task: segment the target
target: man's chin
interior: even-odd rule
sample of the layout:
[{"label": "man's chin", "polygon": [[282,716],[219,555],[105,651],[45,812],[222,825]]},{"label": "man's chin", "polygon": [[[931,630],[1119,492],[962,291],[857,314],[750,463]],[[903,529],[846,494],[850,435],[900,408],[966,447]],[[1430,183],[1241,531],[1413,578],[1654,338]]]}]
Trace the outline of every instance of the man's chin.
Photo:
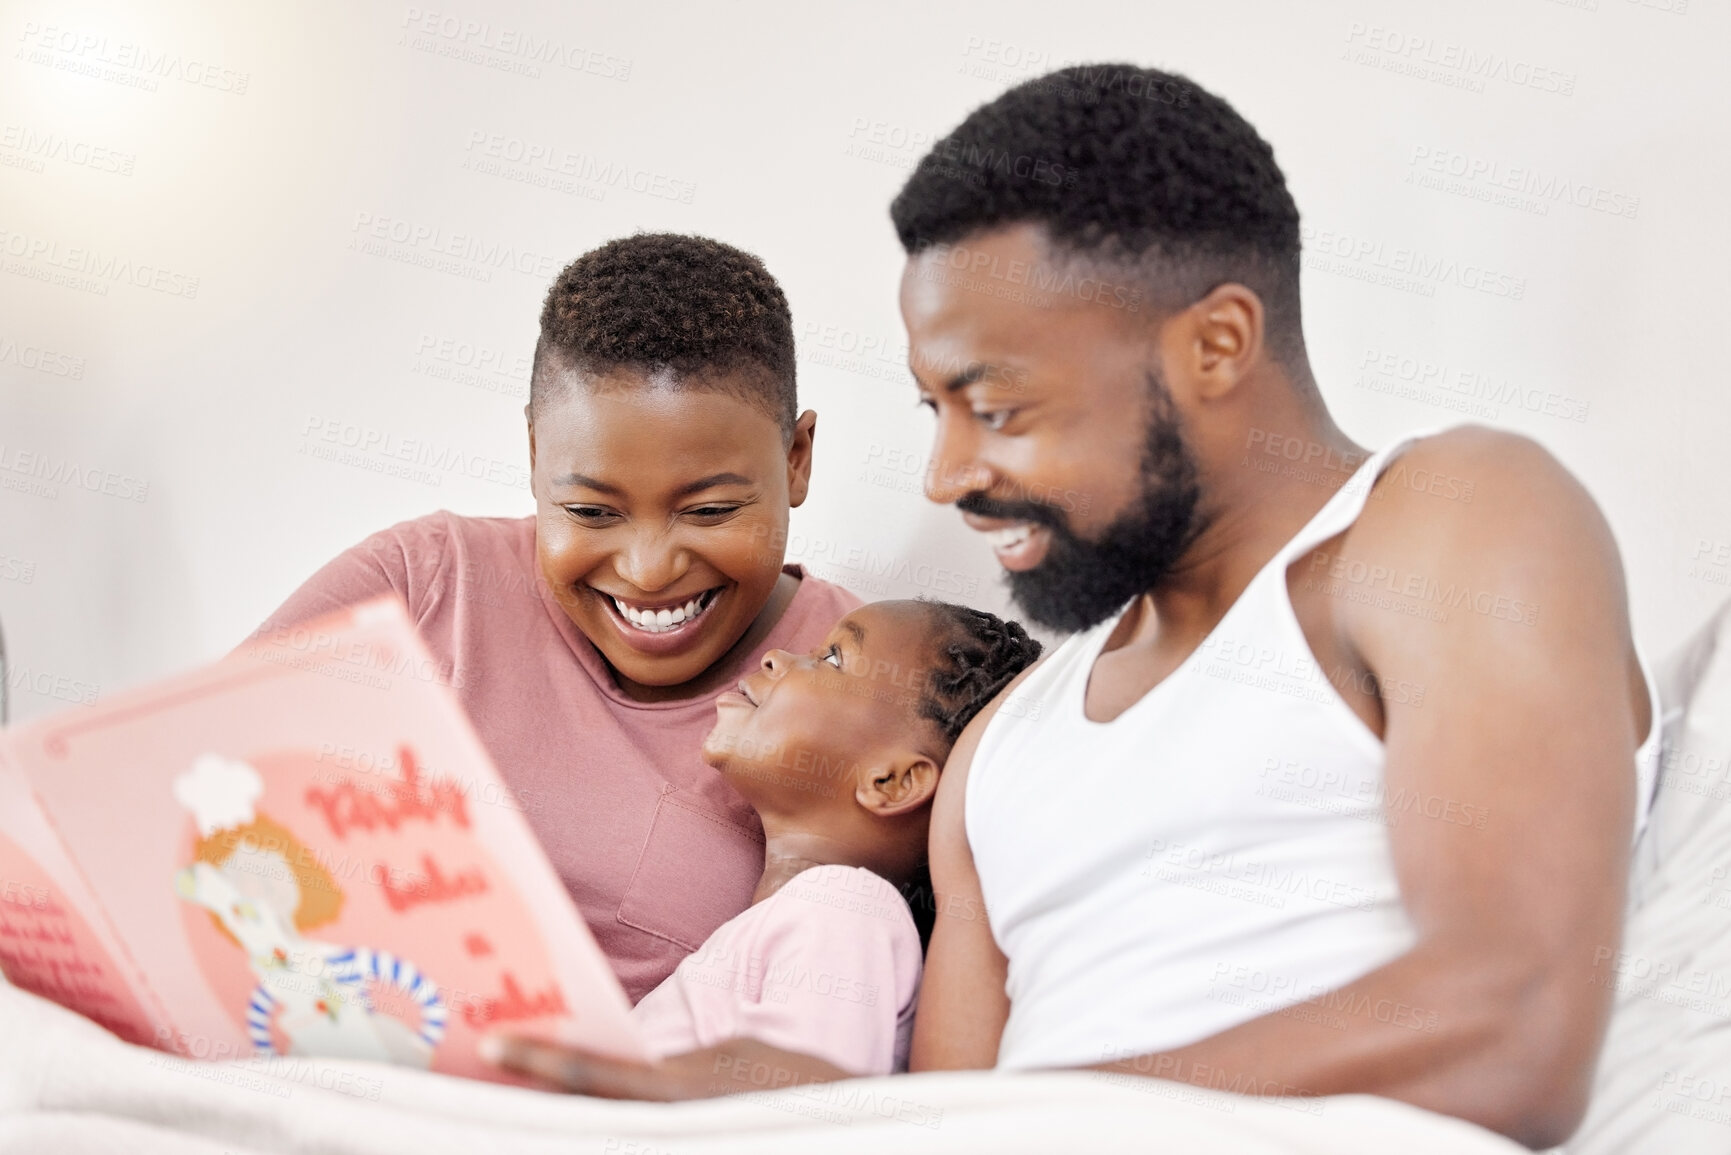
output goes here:
[{"label": "man's chin", "polygon": [[1083,576],[1060,575],[1052,571],[1049,561],[1034,569],[1020,572],[1006,571],[1006,579],[1012,599],[1025,617],[1040,626],[1061,633],[1074,633],[1092,628],[1114,617],[1128,601],[1143,590],[1135,589],[1125,592],[1099,585]]}]

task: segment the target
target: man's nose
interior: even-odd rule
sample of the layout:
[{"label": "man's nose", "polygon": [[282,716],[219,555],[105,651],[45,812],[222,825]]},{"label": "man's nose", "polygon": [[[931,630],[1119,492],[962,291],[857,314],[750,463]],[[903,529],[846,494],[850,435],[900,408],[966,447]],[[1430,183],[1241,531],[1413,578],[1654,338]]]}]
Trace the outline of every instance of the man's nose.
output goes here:
[{"label": "man's nose", "polygon": [[924,491],[929,501],[949,506],[970,492],[983,491],[989,488],[990,472],[977,461],[975,440],[957,429],[957,421],[941,417],[934,441],[932,454],[924,478]]}]

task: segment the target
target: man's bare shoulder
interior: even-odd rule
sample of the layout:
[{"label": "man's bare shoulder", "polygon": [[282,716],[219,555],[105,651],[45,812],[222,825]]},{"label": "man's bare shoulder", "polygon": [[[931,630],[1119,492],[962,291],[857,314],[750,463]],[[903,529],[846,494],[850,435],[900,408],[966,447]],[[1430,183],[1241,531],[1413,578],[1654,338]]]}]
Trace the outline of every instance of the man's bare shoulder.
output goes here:
[{"label": "man's bare shoulder", "polygon": [[1532,439],[1512,432],[1468,424],[1419,440],[1389,464],[1372,486],[1369,501],[1350,538],[1357,549],[1387,547],[1428,556],[1465,548],[1495,554],[1505,549],[1527,556],[1543,545],[1559,548],[1571,556],[1614,555],[1614,546],[1602,514],[1584,486],[1552,453]]},{"label": "man's bare shoulder", "polygon": [[1005,701],[1050,657],[1052,650],[1048,649],[1034,662],[1019,673],[996,694],[969,722],[958,737],[946,761],[936,794],[946,810],[952,805],[959,808],[965,790],[967,777],[980,741],[992,719]]},{"label": "man's bare shoulder", "polygon": [[1519,642],[1549,652],[1573,629],[1600,631],[1625,649],[1632,646],[1622,565],[1610,527],[1588,491],[1554,455],[1529,437],[1478,426],[1465,426],[1420,440],[1391,462],[1374,484],[1362,515],[1344,535],[1318,552],[1332,555],[1312,561],[1313,573],[1327,573],[1338,587],[1335,623],[1356,653],[1374,667],[1376,658],[1402,666],[1415,654],[1456,654],[1475,662]]}]

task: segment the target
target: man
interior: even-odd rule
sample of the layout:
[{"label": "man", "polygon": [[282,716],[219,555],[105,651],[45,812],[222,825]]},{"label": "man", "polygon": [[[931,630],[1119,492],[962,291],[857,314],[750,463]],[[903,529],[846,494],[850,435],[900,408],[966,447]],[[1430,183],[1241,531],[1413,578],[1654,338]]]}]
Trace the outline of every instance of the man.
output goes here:
[{"label": "man", "polygon": [[[1265,1094],[1377,1093],[1471,1120],[1537,1147],[1561,1142],[1580,1121],[1612,994],[1593,964],[1618,943],[1629,849],[1650,795],[1655,703],[1632,642],[1616,545],[1591,498],[1549,454],[1523,438],[1469,426],[1366,452],[1334,425],[1309,369],[1300,322],[1298,214],[1268,145],[1226,103],[1179,77],[1122,64],[1070,68],[1017,87],[974,113],[920,163],[891,210],[908,257],[900,298],[920,393],[938,419],[927,491],[991,537],[1015,597],[1031,618],[1075,635],[971,723],[948,762],[934,807],[930,857],[938,907],[916,1028],[913,1069],[1097,1067]],[[650,1095],[715,1093],[713,1054],[634,1074],[581,1071],[587,1089]]]}]

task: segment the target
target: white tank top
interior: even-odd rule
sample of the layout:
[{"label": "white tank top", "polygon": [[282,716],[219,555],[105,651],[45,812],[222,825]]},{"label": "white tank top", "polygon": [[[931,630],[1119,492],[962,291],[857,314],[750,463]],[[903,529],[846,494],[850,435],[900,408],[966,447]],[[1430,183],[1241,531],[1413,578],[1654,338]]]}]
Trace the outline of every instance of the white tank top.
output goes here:
[{"label": "white tank top", "polygon": [[[1478,806],[1411,791],[1390,797],[1384,788],[1384,746],[1337,692],[1303,636],[1286,587],[1288,565],[1352,525],[1386,465],[1422,435],[1414,434],[1371,456],[1302,530],[1264,566],[1206,639],[1172,673],[1109,723],[1084,716],[1086,682],[1117,618],[1067,640],[997,709],[972,760],[965,805],[965,825],[995,937],[1007,958],[1011,1010],[997,1058],[1001,1069],[1075,1065],[1176,1048],[1276,1010],[1329,1021],[1364,1015],[1425,1029],[1425,1011],[1399,1005],[1332,1008],[1326,998],[1300,1007],[1409,951],[1416,938],[1400,900],[1387,829],[1404,821],[1435,820],[1475,826],[1495,819]],[[1655,720],[1637,756],[1637,833],[1645,823],[1657,764],[1659,712],[1653,680],[1643,664]],[[1423,686],[1384,685],[1384,697],[1423,694]]]}]

